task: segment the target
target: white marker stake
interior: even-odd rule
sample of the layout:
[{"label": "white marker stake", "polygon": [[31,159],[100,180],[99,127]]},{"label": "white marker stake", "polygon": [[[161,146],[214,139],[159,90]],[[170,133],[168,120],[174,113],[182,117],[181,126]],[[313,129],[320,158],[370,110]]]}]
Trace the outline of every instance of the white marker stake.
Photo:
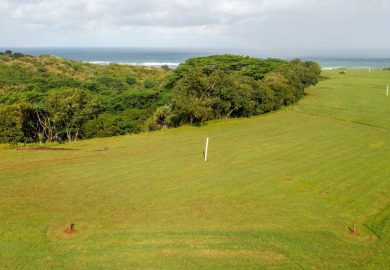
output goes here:
[{"label": "white marker stake", "polygon": [[204,156],[204,161],[207,161],[207,157],[208,149],[209,138],[207,136],[206,140],[206,144]]},{"label": "white marker stake", "polygon": [[387,85],[386,97],[387,96],[389,95],[389,86]]},{"label": "white marker stake", "polygon": [[371,68],[369,68],[369,74],[371,72]]}]

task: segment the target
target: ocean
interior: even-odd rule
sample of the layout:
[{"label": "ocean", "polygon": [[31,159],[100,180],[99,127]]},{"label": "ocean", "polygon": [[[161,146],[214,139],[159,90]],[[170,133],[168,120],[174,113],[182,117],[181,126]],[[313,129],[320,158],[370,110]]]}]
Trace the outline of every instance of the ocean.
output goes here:
[{"label": "ocean", "polygon": [[[276,57],[271,55],[265,55],[260,52],[251,50],[249,51],[242,50],[210,49],[201,49],[197,50],[193,49],[171,48],[0,48],[0,52],[8,49],[25,54],[32,55],[40,55],[45,54],[54,55],[63,58],[104,65],[111,63],[151,66],[158,67],[164,65],[174,68],[188,59],[194,57],[198,57],[219,54],[235,54],[261,58]],[[373,58],[345,57],[341,56],[335,57],[321,57],[317,56],[307,57],[299,57],[298,54],[295,58],[299,58],[303,60],[309,60],[317,62],[324,69],[346,68],[367,69],[377,69],[390,68],[390,58]],[[285,60],[289,60],[293,57],[277,57]]]}]

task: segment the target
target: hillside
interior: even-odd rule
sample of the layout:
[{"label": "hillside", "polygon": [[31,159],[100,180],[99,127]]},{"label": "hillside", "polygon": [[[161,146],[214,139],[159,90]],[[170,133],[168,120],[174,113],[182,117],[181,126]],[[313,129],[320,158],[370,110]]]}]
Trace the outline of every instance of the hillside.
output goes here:
[{"label": "hillside", "polygon": [[[295,106],[263,116],[211,122],[201,127],[187,126],[150,133],[81,141],[38,151],[33,149],[0,149],[0,188],[1,200],[0,249],[1,253],[0,268],[7,269],[238,269],[384,269],[390,265],[389,165],[390,155],[390,130],[389,123],[390,97],[386,97],[384,83],[390,76],[389,71],[348,71],[345,76],[336,71],[324,71],[322,75],[328,78],[308,90],[309,95]],[[202,153],[206,137],[210,138],[208,161],[204,163]]]},{"label": "hillside", "polygon": [[[0,54],[0,113],[12,123],[0,118],[0,123],[8,128],[8,133],[4,134],[0,127],[0,143],[37,142],[63,141],[67,139],[65,135],[65,125],[58,125],[61,121],[55,118],[54,111],[59,111],[58,108],[51,108],[49,102],[50,97],[56,97],[60,100],[70,99],[68,107],[78,103],[78,97],[71,98],[74,93],[83,95],[96,104],[95,110],[83,115],[84,123],[77,123],[82,138],[105,137],[135,133],[145,131],[147,119],[151,117],[157,107],[164,105],[167,100],[163,88],[168,71],[158,68],[113,64],[104,66],[65,59],[49,55],[29,56],[18,53],[12,54]],[[53,139],[46,133],[49,128],[58,135]],[[67,112],[69,119],[75,112]],[[71,123],[74,130],[75,123]]]},{"label": "hillside", "polygon": [[317,63],[295,59],[291,61],[276,59],[262,59],[231,55],[219,55],[189,59],[171,72],[168,67],[155,68],[113,64],[105,66],[68,60],[46,55],[35,57],[7,51],[0,54],[0,144],[71,142],[84,139],[139,133],[180,126],[188,123],[199,125],[214,119],[248,117],[266,113],[296,102],[305,95],[305,89],[318,83],[320,68]]}]

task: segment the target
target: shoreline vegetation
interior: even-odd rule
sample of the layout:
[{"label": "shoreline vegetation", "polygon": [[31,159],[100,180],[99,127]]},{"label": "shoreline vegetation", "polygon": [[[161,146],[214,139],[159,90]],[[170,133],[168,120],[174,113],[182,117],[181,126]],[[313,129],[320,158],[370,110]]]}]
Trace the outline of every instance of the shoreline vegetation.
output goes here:
[{"label": "shoreline vegetation", "polygon": [[172,71],[167,64],[159,68],[113,64],[105,66],[64,59],[51,55],[30,56],[8,50],[0,54],[0,144],[38,144],[56,142],[74,142],[80,139],[86,139],[130,134],[177,127],[184,125],[204,125],[208,120],[247,117],[263,114],[297,102],[305,95],[305,88],[318,83],[321,71],[320,66],[315,62],[296,59],[289,61],[274,58],[262,59],[233,55],[216,55],[204,57],[190,58]]}]

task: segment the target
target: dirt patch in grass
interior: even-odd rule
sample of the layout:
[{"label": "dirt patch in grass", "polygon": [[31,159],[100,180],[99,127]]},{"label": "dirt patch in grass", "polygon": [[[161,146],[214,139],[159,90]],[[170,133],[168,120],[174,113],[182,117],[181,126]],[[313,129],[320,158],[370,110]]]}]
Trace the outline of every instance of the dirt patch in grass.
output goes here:
[{"label": "dirt patch in grass", "polygon": [[64,230],[64,233],[68,234],[72,234],[76,233],[75,227],[74,229],[75,224],[70,224],[70,226]]},{"label": "dirt patch in grass", "polygon": [[236,259],[253,260],[260,261],[264,263],[273,263],[283,261],[287,259],[283,254],[276,253],[272,251],[260,250],[224,250],[206,249],[202,249],[195,252],[196,256],[204,258],[219,259],[229,259],[227,258]]},{"label": "dirt patch in grass", "polygon": [[357,229],[356,225],[352,226],[354,227],[348,227],[348,229],[351,235],[356,236],[360,236],[360,233]]},{"label": "dirt patch in grass", "polygon": [[96,152],[107,151],[110,149],[106,146],[107,147],[104,147],[101,149],[92,150],[92,152]]},{"label": "dirt patch in grass", "polygon": [[356,231],[350,232],[352,234],[350,235],[356,236],[360,236],[360,232]]},{"label": "dirt patch in grass", "polygon": [[50,240],[55,241],[78,239],[82,238],[88,235],[89,233],[89,226],[83,223],[72,224],[66,223],[56,223],[49,227],[46,233],[47,236]]}]

